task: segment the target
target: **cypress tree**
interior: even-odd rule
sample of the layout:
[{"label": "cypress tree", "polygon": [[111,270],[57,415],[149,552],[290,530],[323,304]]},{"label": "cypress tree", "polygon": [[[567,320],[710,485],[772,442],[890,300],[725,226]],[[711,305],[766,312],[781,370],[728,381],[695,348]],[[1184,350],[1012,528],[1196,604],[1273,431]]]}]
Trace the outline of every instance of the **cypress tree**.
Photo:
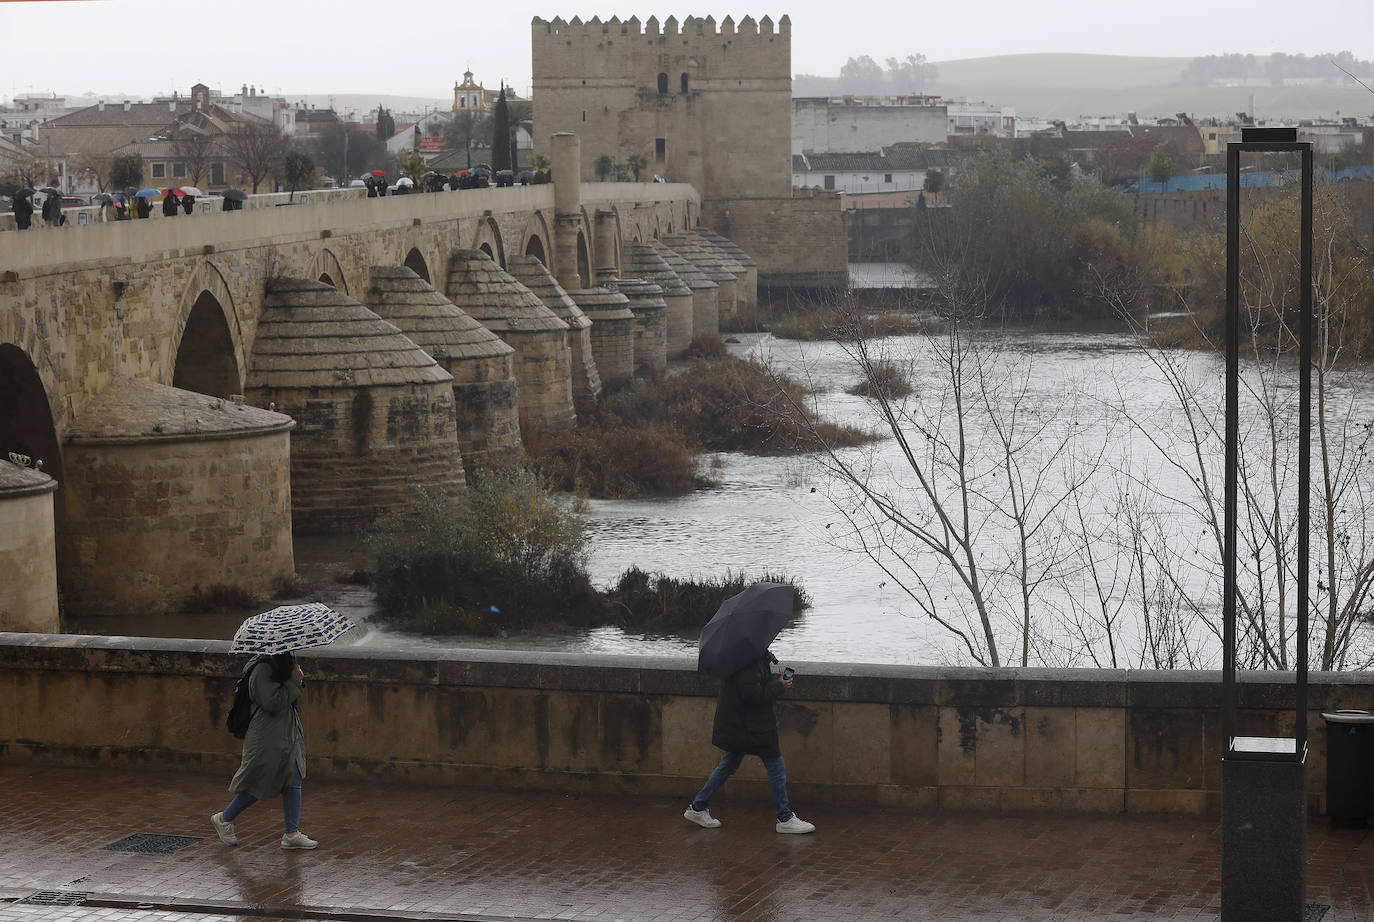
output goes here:
[{"label": "cypress tree", "polygon": [[493,113],[492,167],[494,171],[513,169],[510,160],[510,132],[509,115],[503,83]]}]

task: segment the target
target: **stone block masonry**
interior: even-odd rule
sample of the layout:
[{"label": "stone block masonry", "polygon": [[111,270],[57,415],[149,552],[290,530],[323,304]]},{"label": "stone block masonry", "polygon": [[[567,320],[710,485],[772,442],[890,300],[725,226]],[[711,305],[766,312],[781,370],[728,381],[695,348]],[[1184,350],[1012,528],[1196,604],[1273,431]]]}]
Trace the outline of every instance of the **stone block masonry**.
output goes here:
[{"label": "stone block masonry", "polygon": [[784,198],[756,198],[703,201],[702,223],[727,236],[757,261],[757,284],[760,289],[842,290],[848,286],[847,233],[838,197],[831,193],[817,193]]},{"label": "stone block masonry", "polygon": [[[797,663],[799,683],[778,705],[782,747],[796,799],[844,804],[1011,811],[1216,814],[1220,809],[1221,755],[1218,673],[1019,669],[1001,670]],[[308,675],[305,728],[312,777],[473,785],[534,790],[691,796],[719,756],[709,743],[717,683],[685,659],[464,650],[417,659],[413,654],[335,646],[302,657]],[[0,760],[20,764],[229,771],[238,763],[238,743],[222,729],[241,660],[227,653],[227,642],[0,633],[0,692],[13,706],[0,709]],[[1309,726],[1320,727],[1320,710],[1374,706],[1374,689],[1358,674],[1312,673]],[[1276,726],[1289,674],[1242,674],[1241,730]],[[1318,731],[1309,739],[1308,805],[1312,813],[1324,812],[1325,738]],[[747,762],[736,783],[766,801],[766,781],[759,766]]]}]

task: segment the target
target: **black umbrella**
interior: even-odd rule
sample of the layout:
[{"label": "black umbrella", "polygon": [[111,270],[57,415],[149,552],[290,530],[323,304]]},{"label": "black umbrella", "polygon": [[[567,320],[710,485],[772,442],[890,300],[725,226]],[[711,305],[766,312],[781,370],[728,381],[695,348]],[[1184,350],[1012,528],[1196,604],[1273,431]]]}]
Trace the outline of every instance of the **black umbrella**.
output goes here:
[{"label": "black umbrella", "polygon": [[248,195],[242,191],[236,188],[228,188],[220,193],[221,197],[234,201],[243,201],[247,199]]},{"label": "black umbrella", "polygon": [[92,197],[92,202],[97,204],[104,203],[110,203],[114,201],[114,196],[109,193],[98,193]]},{"label": "black umbrella", "polygon": [[700,640],[698,670],[724,678],[733,674],[763,654],[793,614],[794,586],[782,583],[760,582],[750,586],[740,593],[726,600],[703,629]]},{"label": "black umbrella", "polygon": [[49,194],[62,195],[61,191],[55,188],[49,187],[44,187],[39,190],[45,194]]},{"label": "black umbrella", "polygon": [[35,194],[35,190],[31,188],[21,188],[15,192],[14,197],[19,198],[31,197]]}]

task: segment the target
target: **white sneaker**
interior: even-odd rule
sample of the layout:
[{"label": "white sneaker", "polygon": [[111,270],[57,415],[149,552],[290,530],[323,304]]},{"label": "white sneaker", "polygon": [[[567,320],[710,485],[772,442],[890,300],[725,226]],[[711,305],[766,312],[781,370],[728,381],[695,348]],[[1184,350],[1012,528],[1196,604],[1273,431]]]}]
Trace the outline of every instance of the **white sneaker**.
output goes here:
[{"label": "white sneaker", "polygon": [[816,828],[814,824],[804,821],[794,813],[791,818],[785,822],[777,822],[775,828],[777,833],[788,834],[805,834],[813,832]]},{"label": "white sneaker", "polygon": [[284,835],[281,840],[281,849],[313,849],[317,847],[319,843],[300,832],[297,831],[292,833]]},{"label": "white sneaker", "polygon": [[234,823],[222,819],[222,813],[216,813],[209,818],[214,827],[221,842],[227,845],[234,845],[238,844]]},{"label": "white sneaker", "polygon": [[698,811],[693,809],[690,803],[683,815],[685,819],[704,828],[717,828],[721,826],[721,822],[710,815],[709,809]]}]

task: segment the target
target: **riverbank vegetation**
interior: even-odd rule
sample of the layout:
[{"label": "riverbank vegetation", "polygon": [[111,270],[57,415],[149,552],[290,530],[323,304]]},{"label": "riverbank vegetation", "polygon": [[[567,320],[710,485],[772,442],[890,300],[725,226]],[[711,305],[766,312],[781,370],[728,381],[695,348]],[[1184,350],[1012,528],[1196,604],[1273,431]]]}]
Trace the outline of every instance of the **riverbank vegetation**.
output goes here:
[{"label": "riverbank vegetation", "polygon": [[800,383],[774,373],[763,360],[727,355],[722,343],[698,340],[693,357],[673,373],[609,387],[593,413],[580,420],[576,429],[561,433],[526,432],[523,439],[532,462],[554,488],[598,498],[630,498],[678,494],[711,484],[700,470],[699,453],[733,451],[772,455],[787,455],[817,450],[816,432],[835,445],[858,445],[870,437],[863,431],[818,419],[806,403]]},{"label": "riverbank vegetation", "polygon": [[[520,466],[476,471],[462,501],[419,490],[412,508],[381,521],[369,540],[378,617],[400,630],[428,634],[502,635],[528,631],[553,632],[613,625],[629,632],[695,635],[725,600],[756,580],[794,582],[785,575],[763,573],[756,578],[739,571],[702,579],[680,580],[631,568],[612,588],[602,592],[593,586],[585,568],[589,537],[577,500],[551,491],[544,477]],[[800,612],[811,604],[804,590],[798,585],[794,610]]]}]

